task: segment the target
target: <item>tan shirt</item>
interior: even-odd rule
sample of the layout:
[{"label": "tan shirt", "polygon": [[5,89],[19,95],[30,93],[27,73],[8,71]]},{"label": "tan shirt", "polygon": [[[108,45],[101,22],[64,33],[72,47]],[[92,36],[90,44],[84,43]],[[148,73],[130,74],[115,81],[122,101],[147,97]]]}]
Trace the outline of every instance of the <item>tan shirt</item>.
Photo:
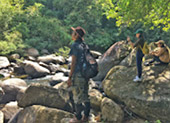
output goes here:
[{"label": "tan shirt", "polygon": [[154,55],[159,57],[159,59],[163,62],[167,63],[170,62],[170,55],[168,49],[165,47],[159,47],[155,49],[154,52],[155,52]]}]

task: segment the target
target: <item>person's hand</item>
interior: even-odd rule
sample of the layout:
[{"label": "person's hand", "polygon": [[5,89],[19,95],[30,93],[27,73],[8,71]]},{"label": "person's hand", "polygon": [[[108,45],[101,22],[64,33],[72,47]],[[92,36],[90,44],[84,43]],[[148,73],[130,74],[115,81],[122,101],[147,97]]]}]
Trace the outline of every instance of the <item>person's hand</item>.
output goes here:
[{"label": "person's hand", "polygon": [[131,41],[131,40],[129,36],[127,38],[128,43],[129,42]]},{"label": "person's hand", "polygon": [[154,55],[154,52],[153,51],[148,54],[153,55]]},{"label": "person's hand", "polygon": [[68,88],[69,87],[72,85],[72,81],[70,77],[67,81]]}]

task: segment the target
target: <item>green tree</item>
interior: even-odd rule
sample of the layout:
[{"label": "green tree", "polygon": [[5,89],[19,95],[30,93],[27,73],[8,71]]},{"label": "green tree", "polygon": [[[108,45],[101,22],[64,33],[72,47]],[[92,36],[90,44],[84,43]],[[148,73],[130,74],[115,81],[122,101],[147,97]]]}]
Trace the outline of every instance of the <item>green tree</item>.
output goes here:
[{"label": "green tree", "polygon": [[22,34],[19,32],[15,30],[10,30],[11,27],[12,29],[12,22],[16,15],[22,13],[21,10],[23,4],[23,0],[1,0],[0,3],[0,35],[0,54],[4,55],[14,51],[20,48],[21,48],[25,47],[21,44],[23,43],[22,38]]},{"label": "green tree", "polygon": [[[153,0],[136,1],[128,0],[85,0],[45,0],[0,0],[0,54],[9,54],[13,52],[19,52],[16,50],[21,50],[29,47],[33,47],[40,50],[45,48],[51,52],[59,51],[60,46],[63,51],[65,46],[69,46],[71,41],[71,36],[70,38],[71,31],[70,27],[82,26],[86,31],[85,41],[89,44],[91,48],[98,49],[102,49],[103,52],[114,43],[121,40],[125,40],[128,35],[134,38],[133,33],[137,28],[143,27],[148,41],[156,41],[160,39],[166,40],[167,44],[170,38],[169,23],[169,2],[164,0],[163,1]],[[168,32],[162,31],[164,30]]]},{"label": "green tree", "polygon": [[70,36],[67,32],[67,30],[63,27],[58,19],[53,17],[49,17],[43,16],[43,14],[39,11],[42,11],[45,7],[43,4],[39,3],[34,3],[34,1],[32,1],[30,5],[26,4],[23,0],[4,0],[0,1],[0,22],[1,20],[0,27],[0,54],[8,54],[12,52],[16,52],[18,50],[29,47],[33,47],[39,50],[45,48],[52,52],[56,51],[59,48],[63,46],[68,45],[70,40]]},{"label": "green tree", "polygon": [[150,27],[153,29],[155,25],[156,27],[163,26],[163,28],[162,29],[166,31],[169,29],[170,29],[170,7],[170,1],[168,0],[127,0],[98,0],[102,6],[104,11],[108,18],[115,18],[117,22],[116,22],[118,27],[119,26],[122,24],[126,24],[128,25],[135,24],[140,22],[144,22],[145,25],[152,24],[154,24]]}]

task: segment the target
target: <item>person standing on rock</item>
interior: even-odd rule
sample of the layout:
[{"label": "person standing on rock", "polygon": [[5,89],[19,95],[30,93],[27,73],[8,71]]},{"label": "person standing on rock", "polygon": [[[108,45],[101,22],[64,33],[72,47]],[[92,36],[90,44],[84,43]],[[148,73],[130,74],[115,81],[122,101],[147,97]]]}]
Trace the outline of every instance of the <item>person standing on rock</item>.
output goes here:
[{"label": "person standing on rock", "polygon": [[[81,73],[82,63],[83,62],[82,60],[84,56],[83,53],[84,53],[84,49],[83,46],[84,40],[83,36],[85,35],[85,31],[82,27],[78,26],[80,27],[72,28],[74,27],[70,28],[73,30],[72,36],[72,40],[74,40],[74,42],[71,47],[70,53],[69,54],[72,58],[71,66],[71,70],[69,76],[69,78],[67,82],[68,86],[72,88],[73,98],[75,105],[75,118],[71,119],[70,122],[71,123],[81,122],[84,121],[84,122],[89,120],[88,119],[90,111],[90,102],[88,94],[88,80],[82,77]],[[84,111],[84,116],[81,115],[82,111]]]},{"label": "person standing on rock", "polygon": [[133,80],[135,82],[142,81],[142,61],[144,54],[145,53],[143,53],[141,48],[143,48],[145,41],[144,42],[143,30],[142,29],[138,29],[135,33],[137,40],[135,43],[132,43],[130,37],[127,37],[127,41],[129,42],[133,49],[134,48],[136,47],[137,52],[136,53],[136,62],[138,74]]}]

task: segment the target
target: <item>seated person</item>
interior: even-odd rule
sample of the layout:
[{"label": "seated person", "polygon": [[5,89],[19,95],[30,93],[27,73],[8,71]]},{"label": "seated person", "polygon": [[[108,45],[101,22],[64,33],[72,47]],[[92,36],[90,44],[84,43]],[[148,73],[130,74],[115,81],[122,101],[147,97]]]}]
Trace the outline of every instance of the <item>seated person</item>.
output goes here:
[{"label": "seated person", "polygon": [[162,40],[160,40],[154,44],[158,45],[157,46],[157,48],[153,51],[149,53],[154,57],[153,60],[149,61],[151,62],[145,63],[146,66],[150,65],[154,62],[156,61],[157,63],[154,64],[157,65],[168,65],[170,61],[170,55],[168,49],[168,47],[166,46],[164,41]]}]

